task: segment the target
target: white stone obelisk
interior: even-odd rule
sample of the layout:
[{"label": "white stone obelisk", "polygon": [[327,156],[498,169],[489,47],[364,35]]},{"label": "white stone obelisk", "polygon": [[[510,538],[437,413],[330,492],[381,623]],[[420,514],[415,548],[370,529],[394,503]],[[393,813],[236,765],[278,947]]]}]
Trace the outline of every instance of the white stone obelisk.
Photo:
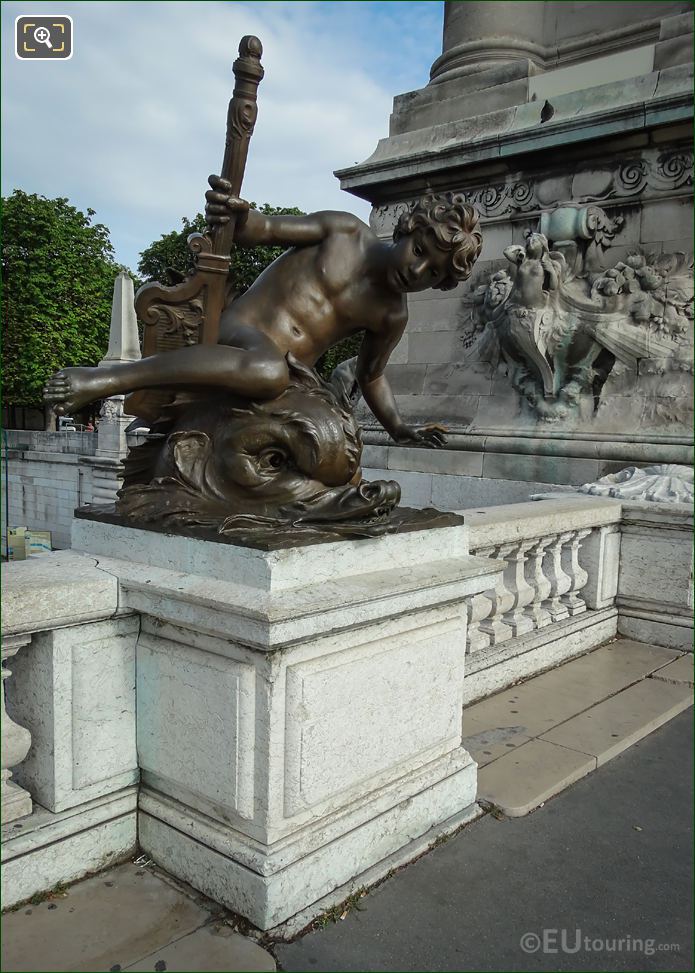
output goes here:
[{"label": "white stone obelisk", "polygon": [[[126,429],[134,417],[124,414],[124,395],[116,395],[103,400],[98,427],[98,446],[93,460],[92,485],[92,498],[94,503],[112,503],[122,482],[123,468],[122,464],[127,452]],[[134,286],[131,277],[122,271],[116,278],[114,287],[108,351],[98,366],[121,362],[135,361],[141,358],[137,321],[134,304]]]}]

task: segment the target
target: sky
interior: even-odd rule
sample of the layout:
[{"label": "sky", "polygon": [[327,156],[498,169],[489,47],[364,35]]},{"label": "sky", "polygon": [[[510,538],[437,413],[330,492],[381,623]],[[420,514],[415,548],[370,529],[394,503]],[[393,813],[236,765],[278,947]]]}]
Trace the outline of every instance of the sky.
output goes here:
[{"label": "sky", "polygon": [[[135,271],[141,250],[203,209],[208,174],[219,172],[223,153],[227,105],[233,85],[231,70],[241,36],[254,33],[263,41],[265,77],[259,89],[259,112],[241,194],[254,202],[313,209],[344,209],[368,219],[369,204],[341,190],[332,171],[367,159],[387,132],[393,96],[426,85],[431,64],[441,52],[443,9],[442,0],[313,0],[248,0],[244,2],[117,0],[113,2],[6,2],[2,2],[2,195],[17,188],[49,197],[66,196],[78,209],[96,209],[95,220],[109,226],[117,260]],[[71,15],[74,25],[74,53],[70,61],[21,61],[14,55],[14,22],[17,15]]]}]

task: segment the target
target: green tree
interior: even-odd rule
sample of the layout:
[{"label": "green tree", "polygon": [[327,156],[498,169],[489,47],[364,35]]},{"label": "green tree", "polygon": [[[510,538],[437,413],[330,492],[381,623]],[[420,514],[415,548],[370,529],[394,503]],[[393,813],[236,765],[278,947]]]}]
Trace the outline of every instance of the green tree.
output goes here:
[{"label": "green tree", "polygon": [[363,338],[364,332],[360,332],[343,339],[326,351],[319,359],[316,365],[316,369],[324,379],[329,379],[332,372],[340,363],[357,355],[359,351]]},{"label": "green tree", "polygon": [[114,260],[108,228],[92,221],[95,211],[91,209],[84,213],[69,204],[66,198],[50,199],[16,189],[11,196],[2,199],[3,219],[2,262],[3,304],[3,404],[19,406],[42,407],[42,388],[51,373],[66,365],[97,365],[107,349],[114,278],[121,268]]},{"label": "green tree", "polygon": [[171,283],[191,272],[194,267],[193,256],[188,249],[186,243],[188,236],[195,232],[204,233],[206,227],[204,215],[199,213],[191,220],[182,217],[182,228],[163,235],[142,251],[138,265],[139,272],[145,281],[158,281],[162,283]]},{"label": "green tree", "polygon": [[[206,227],[204,214],[199,213],[191,219],[182,218],[182,228],[163,235],[142,251],[138,267],[140,274],[148,281],[172,282],[194,270],[193,257],[186,244],[188,236],[195,232],[204,233]],[[237,293],[243,293],[267,266],[283,253],[284,247],[260,246],[248,249],[233,247],[229,278]],[[304,215],[302,210],[295,208],[275,207],[265,203],[259,207],[254,203],[250,206],[265,215]]]},{"label": "green tree", "polygon": [[[188,236],[195,232],[204,233],[206,228],[205,217],[200,212],[192,219],[182,218],[182,228],[163,235],[141,252],[138,270],[145,280],[173,283],[194,270],[193,257],[186,244]],[[240,294],[247,290],[264,269],[284,252],[282,247],[260,246],[246,249],[238,247],[233,248],[229,277],[235,291]],[[362,333],[343,340],[327,351],[318,361],[317,369],[324,378],[328,378],[335,367],[341,362],[357,354],[362,338]],[[250,206],[266,215],[304,215],[302,210],[295,207],[290,208],[276,207],[264,203],[260,208],[254,202]]]}]

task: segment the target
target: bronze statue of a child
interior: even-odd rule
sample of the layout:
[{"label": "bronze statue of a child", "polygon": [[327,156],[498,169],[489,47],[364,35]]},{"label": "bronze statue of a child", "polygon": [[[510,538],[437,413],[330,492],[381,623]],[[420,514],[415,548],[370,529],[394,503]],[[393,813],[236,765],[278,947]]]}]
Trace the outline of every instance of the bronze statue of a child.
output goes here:
[{"label": "bronze statue of a child", "polygon": [[383,369],[407,326],[407,293],[433,288],[447,290],[468,277],[483,243],[476,212],[457,194],[426,195],[398,220],[392,243],[380,240],[364,222],[349,213],[328,211],[302,216],[267,216],[250,209],[248,203],[229,195],[230,184],[218,177],[211,177],[206,212],[209,224],[228,222],[230,212],[238,213],[235,243],[242,247],[266,245],[290,248],[267,268],[246,292],[229,304],[221,317],[218,344],[186,347],[128,363],[116,363],[95,368],[65,368],[54,375],[45,388],[45,398],[60,412],[70,412],[95,399],[151,388],[183,389],[216,387],[248,399],[271,399],[281,394],[289,384],[287,353],[311,368],[327,349],[349,335],[365,330],[355,373],[367,405],[396,443],[441,446],[446,442],[441,426],[409,427],[400,416]]}]

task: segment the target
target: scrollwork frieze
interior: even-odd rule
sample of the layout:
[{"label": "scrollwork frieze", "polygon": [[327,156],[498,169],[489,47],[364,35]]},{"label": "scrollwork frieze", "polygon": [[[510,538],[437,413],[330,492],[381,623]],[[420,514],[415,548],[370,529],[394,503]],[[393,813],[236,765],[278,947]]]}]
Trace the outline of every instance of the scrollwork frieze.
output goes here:
[{"label": "scrollwork frieze", "polygon": [[[581,169],[574,176],[576,191],[568,193],[571,198],[557,202],[575,204],[630,199],[645,194],[649,196],[680,192],[693,186],[693,152],[683,149],[673,151],[657,152],[619,163],[612,168]],[[542,209],[544,197],[542,187],[545,177],[528,177],[485,186],[459,190],[465,201],[475,207],[483,220],[493,220],[523,214],[536,214]],[[376,207],[372,212],[371,223],[376,232],[386,234],[392,229],[402,212],[410,208],[415,200],[409,199]],[[585,186],[596,183],[596,192],[585,192]]]},{"label": "scrollwork frieze", "polygon": [[644,193],[669,194],[693,185],[693,153],[682,150],[667,152],[628,161],[621,163],[614,171],[610,182],[606,189],[595,195],[584,194],[581,201],[595,201],[634,197]]}]

